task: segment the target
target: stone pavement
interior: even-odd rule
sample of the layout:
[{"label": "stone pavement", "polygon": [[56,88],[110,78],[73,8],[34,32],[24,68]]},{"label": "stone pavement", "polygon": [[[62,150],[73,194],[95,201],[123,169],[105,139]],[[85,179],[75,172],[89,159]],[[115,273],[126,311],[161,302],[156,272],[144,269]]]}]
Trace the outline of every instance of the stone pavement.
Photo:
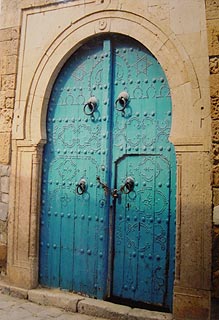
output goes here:
[{"label": "stone pavement", "polygon": [[[73,313],[64,311],[63,309],[47,305],[41,305],[32,302],[26,299],[18,298],[10,296],[12,295],[4,294],[0,293],[0,320],[105,320],[102,318],[77,312]],[[134,320],[132,319],[147,320],[152,319],[157,320],[170,319],[168,315],[163,317],[163,315],[155,312],[148,317],[144,313],[141,315],[136,312],[136,315],[118,314],[115,313],[110,319],[118,319],[123,320],[127,319]],[[45,300],[47,298],[44,296]],[[81,311],[83,312],[83,307]]]},{"label": "stone pavement", "polygon": [[[26,299],[12,297],[11,295],[5,294],[0,293],[0,320],[105,320],[103,318],[77,313],[67,312],[60,308],[50,306],[46,305],[39,305],[30,301]],[[212,315],[211,320],[219,320],[219,300],[212,300]],[[154,316],[150,319],[159,320],[164,318],[162,317],[156,317],[154,312]],[[138,318],[146,320],[148,319],[148,317]],[[123,317],[118,317],[123,320]],[[129,316],[127,319],[131,319]]]},{"label": "stone pavement", "polygon": [[0,294],[0,320],[102,320],[102,318],[99,318],[77,313],[72,313],[63,311],[62,309],[49,306],[44,306],[33,303],[27,300],[15,298],[8,295]]},{"label": "stone pavement", "polygon": [[[101,318],[113,320],[173,320],[172,314],[134,308],[128,306],[120,305],[105,301],[88,298],[80,295],[54,289],[39,288],[31,290],[24,289],[12,286],[3,281],[0,281],[0,320],[31,320],[35,319],[44,320],[52,319],[67,320],[100,320]],[[22,298],[20,300],[16,298]]]},{"label": "stone pavement", "polygon": [[[147,310],[132,308],[111,303],[104,301],[87,298],[74,294],[52,289],[44,289],[40,288],[32,290],[27,290],[11,286],[0,280],[0,320],[102,320],[106,319],[115,320],[173,320],[172,314],[151,311]],[[219,320],[219,299],[212,299],[212,313],[211,320]]]}]

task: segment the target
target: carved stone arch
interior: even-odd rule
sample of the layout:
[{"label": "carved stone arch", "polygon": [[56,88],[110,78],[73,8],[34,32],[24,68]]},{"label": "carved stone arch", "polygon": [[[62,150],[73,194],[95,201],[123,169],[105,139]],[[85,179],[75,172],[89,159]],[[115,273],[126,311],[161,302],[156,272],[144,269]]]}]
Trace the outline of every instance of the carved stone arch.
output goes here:
[{"label": "carved stone arch", "polygon": [[[165,33],[159,26],[141,16],[129,12],[113,11],[106,11],[96,13],[79,20],[60,34],[56,38],[43,55],[37,67],[31,82],[27,98],[26,108],[23,112],[23,119],[19,119],[19,125],[16,124],[16,115],[15,118],[13,139],[26,139],[35,144],[46,140],[45,125],[46,111],[51,88],[58,73],[64,63],[76,49],[90,37],[103,33],[119,33],[133,38],[141,43],[157,58],[166,74],[169,83],[173,105],[173,120],[171,134],[171,139],[173,142],[183,138],[185,132],[192,134],[191,117],[190,119],[191,112],[186,108],[190,109],[192,105],[191,94],[192,87],[199,88],[195,71],[188,55],[178,41],[174,39],[172,34]],[[184,119],[184,129],[180,132],[176,119]],[[183,103],[184,108],[181,107]]]}]

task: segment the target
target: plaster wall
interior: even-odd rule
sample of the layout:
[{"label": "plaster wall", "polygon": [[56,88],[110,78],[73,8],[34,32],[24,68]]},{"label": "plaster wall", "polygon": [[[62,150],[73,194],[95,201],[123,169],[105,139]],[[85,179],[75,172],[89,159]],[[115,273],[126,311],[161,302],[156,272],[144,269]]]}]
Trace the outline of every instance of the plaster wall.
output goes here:
[{"label": "plaster wall", "polygon": [[135,38],[151,51],[159,61],[167,76],[171,90],[173,106],[173,122],[170,139],[174,143],[177,156],[177,170],[176,272],[173,309],[175,319],[210,319],[211,258],[211,165],[209,156],[211,137],[210,96],[208,75],[209,67],[205,4],[202,0],[140,0],[132,1],[118,0],[32,1],[31,7],[28,0],[12,1],[2,0],[0,14],[0,75],[1,79],[0,92],[0,163],[5,166],[11,164],[10,187],[10,208],[8,236],[8,257],[7,270],[11,283],[28,288],[32,288],[38,286],[38,242],[42,151],[46,138],[45,128],[47,104],[53,83],[61,67],[71,54],[87,39],[95,34],[118,32]]}]

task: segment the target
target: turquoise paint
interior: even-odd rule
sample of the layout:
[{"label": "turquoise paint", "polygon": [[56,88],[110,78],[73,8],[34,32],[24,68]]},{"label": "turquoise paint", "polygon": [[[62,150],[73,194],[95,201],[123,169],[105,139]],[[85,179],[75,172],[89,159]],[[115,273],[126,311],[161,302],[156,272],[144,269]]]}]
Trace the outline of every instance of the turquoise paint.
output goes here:
[{"label": "turquoise paint", "polygon": [[[62,69],[53,87],[48,108],[47,121],[47,143],[44,150],[43,165],[40,255],[40,283],[50,287],[59,287],[102,299],[114,297],[171,308],[173,294],[175,229],[175,192],[176,162],[174,149],[168,139],[171,126],[171,101],[169,88],[164,72],[155,58],[147,50],[134,40],[120,36],[114,36],[109,39],[97,38],[82,46],[68,61]],[[84,114],[83,107],[91,96],[96,96],[98,103],[93,115]],[[115,107],[115,102],[122,91],[127,91],[129,98],[125,111],[118,111],[119,102]],[[135,180],[134,190],[126,195],[119,190],[129,175]],[[76,193],[77,185],[82,178],[86,180],[86,190],[81,196]],[[111,192],[117,188],[117,198],[113,198]],[[104,190],[101,183],[106,184],[108,189]],[[101,184],[96,180],[99,176]]]}]

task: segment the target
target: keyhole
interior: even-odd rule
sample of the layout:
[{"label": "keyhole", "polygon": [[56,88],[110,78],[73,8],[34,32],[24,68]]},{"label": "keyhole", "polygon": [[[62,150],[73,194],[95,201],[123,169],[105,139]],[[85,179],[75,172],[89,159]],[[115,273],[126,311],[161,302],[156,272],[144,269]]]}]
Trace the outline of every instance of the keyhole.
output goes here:
[{"label": "keyhole", "polygon": [[126,207],[129,211],[130,206],[130,205],[131,204],[127,203]]}]

